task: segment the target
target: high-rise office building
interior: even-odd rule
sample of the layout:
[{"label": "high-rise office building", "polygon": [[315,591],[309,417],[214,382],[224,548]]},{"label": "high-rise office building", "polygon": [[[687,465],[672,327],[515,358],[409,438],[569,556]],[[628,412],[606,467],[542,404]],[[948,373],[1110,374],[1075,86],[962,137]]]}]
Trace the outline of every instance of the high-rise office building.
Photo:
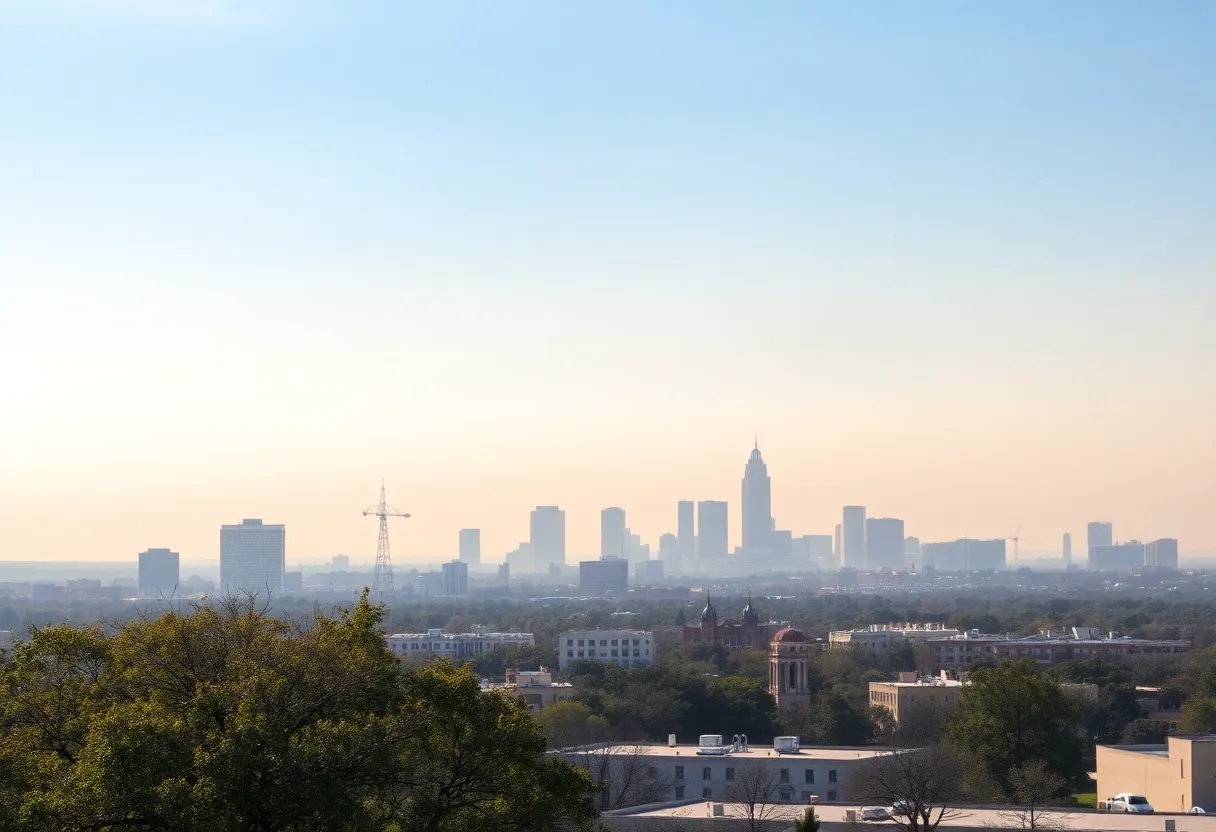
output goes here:
[{"label": "high-rise office building", "polygon": [[624,509],[617,507],[612,507],[601,510],[601,557],[628,558],[630,553],[630,542],[626,527],[626,515]]},{"label": "high-rise office building", "polygon": [[[679,569],[685,571],[691,570],[695,567],[696,551],[695,507],[693,502],[688,500],[680,500],[677,507],[677,535],[679,550]],[[677,570],[668,566],[668,574],[678,574]]]},{"label": "high-rise office building", "polygon": [[904,520],[895,518],[866,518],[865,525],[866,567],[871,570],[888,569],[892,571],[901,571],[904,566]]},{"label": "high-rise office building", "polygon": [[677,535],[669,533],[663,533],[659,539],[659,558],[664,564],[665,573],[671,575],[680,574],[680,555]]},{"label": "high-rise office building", "polygon": [[610,593],[623,596],[628,590],[629,562],[622,558],[609,557],[596,561],[581,561],[579,565],[579,589],[582,594],[597,597]]},{"label": "high-rise office building", "polygon": [[748,556],[771,552],[773,548],[772,538],[774,526],[771,508],[771,481],[757,444],[751,453],[747,463],[742,481],[742,527],[743,549]]},{"label": "high-rise office building", "polygon": [[281,524],[265,524],[259,519],[244,519],[240,525],[223,525],[221,529],[220,550],[220,592],[225,593],[257,593],[264,597],[269,593],[281,591],[284,586],[285,558],[285,527]]},{"label": "high-rise office building", "polygon": [[834,566],[833,535],[804,535],[792,540],[791,566],[796,569],[828,570]]},{"label": "high-rise office building", "polygon": [[835,525],[833,542],[834,544],[833,553],[835,565],[839,568],[844,566],[843,559],[842,536],[842,525],[839,523]]},{"label": "high-rise office building", "polygon": [[1087,565],[1091,568],[1097,568],[1094,559],[1094,551],[1097,546],[1113,546],[1113,525],[1109,522],[1090,522],[1087,527]]},{"label": "high-rise office building", "polygon": [[480,565],[481,553],[481,537],[479,529],[461,529],[459,533],[459,560],[464,563],[475,566]]},{"label": "high-rise office building", "polygon": [[460,560],[456,560],[443,564],[442,569],[443,595],[448,596],[463,596],[468,594],[468,563]]},{"label": "high-rise office building", "polygon": [[699,569],[711,568],[722,568],[726,561],[729,547],[728,528],[728,504],[723,501],[700,501],[697,507],[698,527],[697,560]]},{"label": "high-rise office building", "polygon": [[1062,559],[1065,570],[1070,567],[1072,563],[1072,541],[1070,533],[1064,533],[1062,545]]},{"label": "high-rise office building", "polygon": [[531,512],[531,547],[534,572],[546,572],[551,565],[564,566],[566,557],[565,536],[565,512],[556,506],[540,506]]},{"label": "high-rise office building", "polygon": [[842,551],[841,566],[852,568],[866,568],[866,545],[865,541],[866,521],[866,511],[864,506],[846,506],[843,510],[843,514],[841,526],[841,539]]},{"label": "high-rise office building", "polygon": [[955,541],[939,543],[924,543],[921,548],[925,567],[931,567],[942,572],[959,572],[1001,570],[1006,568],[1006,540],[987,540],[961,539]]},{"label": "high-rise office building", "polygon": [[904,550],[905,562],[910,565],[916,565],[920,564],[921,556],[921,542],[918,537],[912,536],[906,536],[904,543]]},{"label": "high-rise office building", "polygon": [[1159,567],[1163,569],[1178,570],[1178,541],[1174,539],[1159,539],[1146,545],[1145,565]]},{"label": "high-rise office building", "polygon": [[159,548],[145,550],[138,555],[138,595],[143,598],[170,598],[175,594],[180,578],[180,561],[179,554],[168,549]]}]

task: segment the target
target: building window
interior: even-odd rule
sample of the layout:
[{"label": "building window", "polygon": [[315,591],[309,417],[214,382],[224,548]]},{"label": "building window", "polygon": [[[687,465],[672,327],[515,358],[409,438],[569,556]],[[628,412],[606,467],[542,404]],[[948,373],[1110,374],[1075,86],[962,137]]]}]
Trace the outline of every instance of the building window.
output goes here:
[{"label": "building window", "polygon": [[616,639],[612,639],[611,642],[611,646],[617,646],[618,642],[618,640]]},{"label": "building window", "polygon": [[567,652],[567,656],[569,657],[573,657],[574,655],[574,651],[572,650],[568,650]]},{"label": "building window", "polygon": [[567,642],[567,646],[573,646],[573,639],[568,639]]},{"label": "building window", "polygon": [[607,645],[607,640],[605,639],[601,639],[599,645],[599,646],[604,647],[608,646]]},{"label": "building window", "polygon": [[633,650],[633,655],[635,658],[640,656],[640,652],[637,648]]},{"label": "building window", "polygon": [[780,800],[785,801],[791,801],[793,796],[793,791],[790,789],[786,789],[784,788],[779,790]]},{"label": "building window", "polygon": [[702,772],[703,780],[711,780],[711,767],[703,767]]},{"label": "building window", "polygon": [[675,779],[680,780],[684,780],[684,767],[681,765],[675,767]]},{"label": "building window", "polygon": [[727,767],[725,770],[725,775],[724,779],[727,781],[734,781],[734,767]]},{"label": "building window", "polygon": [[781,768],[779,771],[779,782],[784,783],[790,783],[790,770],[787,768]]},{"label": "building window", "polygon": [[837,798],[837,792],[833,790],[829,790],[827,793],[827,801],[835,801]]},{"label": "building window", "polygon": [[814,784],[815,782],[814,770],[809,768],[805,770],[805,778],[804,782],[808,784]]},{"label": "building window", "polygon": [[582,658],[584,657],[584,651],[582,650],[578,650],[577,653],[577,657]]},{"label": "building window", "polygon": [[584,646],[584,639],[578,639],[578,643],[577,646],[582,647]]},{"label": "building window", "polygon": [[614,657],[618,657],[618,650],[616,649],[612,649],[611,652],[611,656]]},{"label": "building window", "polygon": [[702,790],[702,798],[706,800],[712,799],[712,788],[708,787],[704,787]]},{"label": "building window", "polygon": [[634,638],[632,642],[634,647],[639,645],[639,639]]},{"label": "building window", "polygon": [[828,775],[828,783],[837,783],[837,774],[836,770],[829,770]]},{"label": "building window", "polygon": [[675,799],[683,799],[685,791],[684,786],[676,786],[674,790],[675,795]]}]

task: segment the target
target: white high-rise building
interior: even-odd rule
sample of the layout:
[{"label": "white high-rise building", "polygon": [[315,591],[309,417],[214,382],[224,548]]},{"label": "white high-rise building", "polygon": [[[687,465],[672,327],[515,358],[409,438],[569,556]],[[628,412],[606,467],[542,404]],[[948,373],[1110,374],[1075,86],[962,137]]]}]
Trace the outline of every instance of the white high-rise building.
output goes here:
[{"label": "white high-rise building", "polygon": [[616,507],[602,509],[601,516],[601,558],[624,558],[633,559],[630,555],[629,537],[626,526],[626,515],[624,509]]},{"label": "white high-rise building", "polygon": [[480,565],[481,553],[481,537],[479,529],[472,528],[468,529],[461,529],[459,533],[459,561],[475,566]]},{"label": "white high-rise building", "polygon": [[866,561],[866,509],[862,506],[846,506],[843,510],[843,514],[841,526],[841,537],[842,555],[840,561],[842,567],[859,568],[864,568],[868,565]]},{"label": "white high-rise building", "polygon": [[1063,535],[1062,554],[1063,565],[1066,569],[1070,567],[1072,563],[1072,541],[1070,532]]},{"label": "white high-rise building", "polygon": [[225,593],[255,593],[264,597],[267,593],[283,591],[284,583],[285,559],[285,526],[281,524],[265,524],[259,519],[244,519],[240,525],[223,525],[221,529],[220,552],[220,592]]},{"label": "white high-rise building", "polygon": [[680,500],[677,507],[677,534],[679,551],[678,566],[670,565],[667,568],[669,574],[679,574],[683,571],[694,570],[696,557],[696,535],[694,519],[695,511],[694,502],[687,500]]},{"label": "white high-rise building", "polygon": [[531,535],[530,539],[533,561],[532,570],[538,573],[547,572],[551,565],[564,566],[566,562],[565,519],[565,512],[556,506],[538,506],[531,514]]},{"label": "white high-rise building", "polygon": [[744,553],[750,557],[771,555],[774,547],[773,542],[774,521],[771,509],[771,481],[757,444],[748,459],[741,485],[742,507],[742,540]]}]

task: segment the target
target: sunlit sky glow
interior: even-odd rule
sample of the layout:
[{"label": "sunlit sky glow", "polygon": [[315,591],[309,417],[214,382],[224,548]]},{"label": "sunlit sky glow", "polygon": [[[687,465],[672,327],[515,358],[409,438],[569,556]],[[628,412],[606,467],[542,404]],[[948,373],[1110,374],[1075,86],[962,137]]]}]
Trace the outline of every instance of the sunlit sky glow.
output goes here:
[{"label": "sunlit sky glow", "polygon": [[597,553],[599,509],[620,504],[646,542],[674,528],[677,499],[730,499],[732,542],[738,542],[739,481],[755,432],[769,465],[777,523],[798,533],[830,533],[845,503],[903,519],[922,540],[1022,534],[1024,550],[1054,552],[1068,530],[1079,552],[1086,520],[1113,520],[1117,539],[1177,536],[1184,552],[1216,552],[1216,5],[1200,2],[817,3],[813,2],[315,2],[311,0],[0,0],[0,559],[125,560],[147,546],[171,546],[193,561],[218,558],[218,525],[251,516],[288,524],[288,562],[374,551],[375,523],[359,515],[387,479],[390,500],[414,513],[394,542],[399,560],[455,555],[459,527],[481,526],[485,558],[493,560],[528,536],[528,509],[553,502],[566,508],[570,557]]}]

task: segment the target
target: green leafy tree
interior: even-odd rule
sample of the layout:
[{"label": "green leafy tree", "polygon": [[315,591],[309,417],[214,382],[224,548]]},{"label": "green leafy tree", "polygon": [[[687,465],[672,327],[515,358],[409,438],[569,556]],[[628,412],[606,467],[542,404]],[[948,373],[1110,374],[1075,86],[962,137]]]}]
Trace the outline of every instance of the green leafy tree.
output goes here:
[{"label": "green leafy tree", "polygon": [[873,731],[873,725],[867,713],[856,707],[845,695],[833,689],[821,698],[818,713],[818,731],[820,739],[823,743],[833,745],[861,745],[868,741]]},{"label": "green leafy tree", "polygon": [[1204,694],[1189,697],[1182,705],[1182,715],[1179,721],[1179,730],[1184,733],[1201,733],[1205,734],[1216,733],[1216,697]]},{"label": "green leafy tree", "polygon": [[821,825],[821,821],[817,816],[813,806],[807,808],[801,817],[794,819],[794,832],[820,832]]},{"label": "green leafy tree", "polygon": [[1074,699],[1063,693],[1057,683],[1036,671],[1032,661],[1006,661],[993,668],[974,671],[970,684],[961,689],[958,708],[947,727],[947,739],[954,747],[974,754],[986,769],[993,782],[1007,795],[1011,793],[1010,771],[1033,760],[1041,760],[1048,770],[1071,784],[1083,777],[1082,749],[1077,730],[1078,708]]}]

